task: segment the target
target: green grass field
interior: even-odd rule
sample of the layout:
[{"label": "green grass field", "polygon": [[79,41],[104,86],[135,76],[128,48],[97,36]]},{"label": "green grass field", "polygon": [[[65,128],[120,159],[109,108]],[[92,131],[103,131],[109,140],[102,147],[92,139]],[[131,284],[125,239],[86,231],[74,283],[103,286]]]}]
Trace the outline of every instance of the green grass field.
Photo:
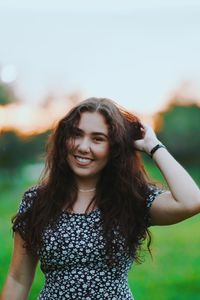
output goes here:
[{"label": "green grass field", "polygon": [[[133,265],[129,275],[129,284],[136,300],[187,300],[185,299],[200,300],[200,233],[199,229],[200,225],[200,215],[180,223],[172,226],[154,227],[151,228],[153,239],[152,247],[153,259],[148,255],[144,255],[145,261],[140,265]],[[16,211],[20,201],[21,196],[24,190],[35,183],[26,176],[21,175],[15,183],[10,182],[6,187],[1,177],[0,188],[0,193],[1,197],[0,206],[0,290],[5,279],[9,266],[12,250],[12,244],[13,242],[10,221],[11,217]],[[30,293],[29,300],[33,300],[37,298],[39,291],[43,284],[43,276],[38,266],[36,276]],[[147,164],[147,169],[153,178],[162,181],[160,174],[155,167]],[[198,184],[200,181],[200,176],[198,168],[187,168]]]}]

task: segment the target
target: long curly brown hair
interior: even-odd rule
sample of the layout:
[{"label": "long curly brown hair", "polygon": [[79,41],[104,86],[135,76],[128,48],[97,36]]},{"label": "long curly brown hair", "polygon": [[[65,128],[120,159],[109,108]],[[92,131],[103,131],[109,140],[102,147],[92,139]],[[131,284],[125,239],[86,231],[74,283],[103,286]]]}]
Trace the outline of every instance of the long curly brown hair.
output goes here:
[{"label": "long curly brown hair", "polygon": [[109,99],[103,98],[89,98],[76,106],[69,111],[66,116],[61,119],[50,137],[47,146],[47,155],[45,171],[39,184],[37,196],[30,209],[21,214],[18,213],[13,219],[14,227],[20,222],[26,223],[25,230],[19,231],[25,242],[25,247],[34,254],[39,250],[41,243],[41,238],[42,232],[47,225],[53,226],[64,206],[68,209],[72,208],[77,196],[77,188],[73,173],[66,159],[68,151],[67,144],[68,139],[73,137],[75,124],[80,120],[80,117],[83,112],[97,112],[104,116],[108,126],[110,149],[110,156],[107,164],[102,171],[97,186],[96,194],[90,204],[94,202],[101,212],[103,233],[106,241],[106,250],[109,264],[115,263],[113,254],[117,246],[114,242],[114,228],[117,228],[124,240],[124,245],[128,254],[137,261],[140,261],[139,251],[144,240],[148,237],[148,250],[151,241],[151,237],[147,225],[147,210],[146,201],[149,191],[149,181],[141,160],[140,155],[134,145],[134,141],[142,138],[142,125],[137,117]]}]

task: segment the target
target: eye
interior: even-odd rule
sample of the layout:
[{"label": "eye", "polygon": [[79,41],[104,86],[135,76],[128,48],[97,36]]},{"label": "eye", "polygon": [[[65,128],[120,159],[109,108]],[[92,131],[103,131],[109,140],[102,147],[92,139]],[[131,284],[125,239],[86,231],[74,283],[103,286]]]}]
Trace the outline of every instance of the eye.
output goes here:
[{"label": "eye", "polygon": [[77,132],[75,132],[74,135],[76,137],[80,137],[81,135],[81,133]]},{"label": "eye", "polygon": [[93,139],[97,142],[103,142],[105,140],[103,138],[99,137],[94,137]]}]

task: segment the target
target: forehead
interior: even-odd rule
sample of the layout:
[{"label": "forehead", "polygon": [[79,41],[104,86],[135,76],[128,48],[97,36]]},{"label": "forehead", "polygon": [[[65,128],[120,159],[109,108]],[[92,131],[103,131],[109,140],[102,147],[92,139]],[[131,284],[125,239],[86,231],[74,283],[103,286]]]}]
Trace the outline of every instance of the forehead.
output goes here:
[{"label": "forehead", "polygon": [[97,112],[84,112],[82,113],[81,114],[80,119],[77,125],[77,127],[86,132],[91,132],[89,133],[96,132],[101,132],[107,134],[108,134],[108,125],[107,125],[105,117],[101,114]]}]

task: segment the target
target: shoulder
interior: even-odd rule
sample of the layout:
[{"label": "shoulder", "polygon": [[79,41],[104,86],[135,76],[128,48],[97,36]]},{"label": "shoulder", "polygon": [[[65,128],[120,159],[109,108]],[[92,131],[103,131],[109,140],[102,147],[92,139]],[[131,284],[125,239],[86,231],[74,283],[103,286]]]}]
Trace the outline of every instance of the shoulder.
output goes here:
[{"label": "shoulder", "polygon": [[31,187],[27,190],[24,192],[24,196],[26,196],[28,198],[32,198],[37,196],[38,194],[39,188],[40,187],[36,185],[36,186]]},{"label": "shoulder", "polygon": [[162,187],[160,187],[153,185],[149,185],[148,187],[148,191],[146,200],[146,204],[147,208],[150,208],[152,204],[156,197],[162,193],[166,192],[164,191],[166,190]]},{"label": "shoulder", "polygon": [[153,223],[152,224],[152,219],[150,215],[150,210],[153,203],[157,196],[165,192],[165,189],[162,187],[157,186],[152,184],[151,183],[148,187],[148,189],[146,201],[146,206],[147,210],[145,218],[146,220],[147,227],[151,226]]},{"label": "shoulder", "polygon": [[22,197],[22,198],[19,208],[19,213],[23,213],[28,210],[28,209],[32,207],[34,201],[37,197],[38,196],[39,186],[34,186],[25,191]]},{"label": "shoulder", "polygon": [[38,186],[34,186],[25,191],[22,197],[17,213],[14,217],[12,223],[13,221],[13,232],[18,231],[24,234],[25,230],[27,217],[27,213],[31,212],[32,207],[34,202],[37,197],[39,188]]}]

